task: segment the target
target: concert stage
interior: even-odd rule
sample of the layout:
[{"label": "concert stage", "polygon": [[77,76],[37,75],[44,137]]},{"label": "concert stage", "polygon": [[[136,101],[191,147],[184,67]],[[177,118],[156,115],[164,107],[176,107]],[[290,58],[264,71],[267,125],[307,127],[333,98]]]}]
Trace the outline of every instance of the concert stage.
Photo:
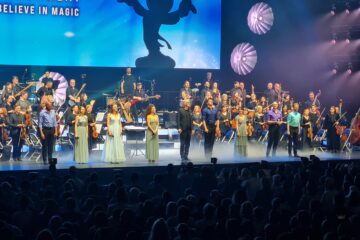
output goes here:
[{"label": "concert stage", "polygon": [[[173,148],[167,148],[165,147],[160,149],[160,160],[154,163],[149,163],[143,154],[145,151],[141,146],[138,152],[138,156],[133,156],[136,150],[127,150],[127,162],[116,164],[105,163],[101,161],[101,157],[102,151],[94,150],[90,157],[90,160],[88,164],[78,164],[73,161],[72,151],[63,151],[55,153],[58,160],[57,169],[66,169],[71,166],[75,166],[80,169],[122,168],[143,167],[158,167],[165,166],[169,164],[180,165],[182,164],[179,154],[179,147],[176,141]],[[249,156],[245,158],[233,158],[233,143],[215,143],[214,152],[213,156],[218,159],[217,165],[226,164],[243,164],[260,162],[261,160],[265,160],[271,163],[283,163],[287,162],[292,163],[301,161],[300,158],[288,157],[286,149],[283,147],[280,148],[276,157],[265,158],[265,145],[255,142],[251,142],[248,147],[248,152]],[[43,164],[40,157],[38,161],[32,160],[33,161],[25,160],[20,162],[8,161],[0,161],[0,171],[21,171],[44,170],[48,169],[48,165]],[[355,160],[360,160],[360,152],[353,152],[329,153],[318,150],[316,151],[299,151],[299,156],[309,157],[309,155],[313,154],[320,158],[323,161],[334,161],[338,160],[342,161]],[[203,146],[191,147],[189,158],[190,158],[194,165],[206,165],[211,163],[209,159],[204,160]]]}]

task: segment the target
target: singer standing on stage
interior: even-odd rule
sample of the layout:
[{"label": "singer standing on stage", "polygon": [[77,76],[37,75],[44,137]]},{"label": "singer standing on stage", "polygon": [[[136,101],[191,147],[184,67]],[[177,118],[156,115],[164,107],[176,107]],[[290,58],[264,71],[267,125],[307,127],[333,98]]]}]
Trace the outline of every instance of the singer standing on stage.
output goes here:
[{"label": "singer standing on stage", "polygon": [[302,118],[301,114],[298,112],[299,108],[299,104],[298,103],[294,103],[293,108],[294,110],[290,113],[289,114],[287,120],[287,124],[288,144],[288,151],[289,157],[291,157],[292,152],[292,148],[295,157],[299,157],[297,154],[298,140],[300,133],[301,118]]},{"label": "singer standing on stage", "polygon": [[57,127],[56,114],[54,110],[52,108],[52,103],[48,101],[45,104],[45,109],[41,110],[39,118],[39,127],[42,146],[42,155],[44,164],[47,164],[48,162],[52,157],[55,138],[58,134],[56,129]]},{"label": "singer standing on stage", "polygon": [[14,113],[10,115],[9,121],[10,131],[12,139],[13,151],[12,157],[14,161],[21,161],[21,151],[24,140],[20,138],[21,130],[24,126],[25,128],[24,121],[25,121],[24,117],[21,113],[21,109],[20,105],[16,105],[14,111]]},{"label": "singer standing on stage", "polygon": [[268,158],[271,150],[272,148],[272,157],[276,156],[277,147],[279,142],[280,136],[280,129],[282,121],[282,114],[280,110],[278,108],[279,106],[277,102],[273,102],[273,108],[267,112],[266,121],[269,127],[268,130],[268,141],[266,155]]},{"label": "singer standing on stage", "polygon": [[89,156],[88,145],[88,119],[86,114],[86,110],[84,106],[81,106],[80,109],[79,113],[76,117],[75,122],[75,129],[74,127],[75,133],[75,155],[74,153],[75,162],[80,163],[87,163],[88,161]]},{"label": "singer standing on stage", "polygon": [[180,152],[181,160],[184,161],[189,161],[188,157],[191,139],[192,127],[192,118],[190,110],[191,105],[189,99],[187,99],[183,101],[183,105],[179,110],[177,116],[177,123],[178,131],[180,135]]},{"label": "singer standing on stage", "polygon": [[148,128],[146,132],[146,159],[150,162],[154,162],[159,159],[159,139],[158,135],[159,123],[159,118],[157,114],[156,113],[156,107],[153,105],[149,105],[148,109],[146,113],[146,120]]},{"label": "singer standing on stage", "polygon": [[207,102],[207,107],[204,108],[203,113],[203,120],[204,132],[205,140],[204,145],[205,157],[208,161],[212,156],[213,148],[215,140],[215,131],[219,126],[219,122],[217,118],[217,115],[218,109],[215,107],[212,99],[208,99]]}]

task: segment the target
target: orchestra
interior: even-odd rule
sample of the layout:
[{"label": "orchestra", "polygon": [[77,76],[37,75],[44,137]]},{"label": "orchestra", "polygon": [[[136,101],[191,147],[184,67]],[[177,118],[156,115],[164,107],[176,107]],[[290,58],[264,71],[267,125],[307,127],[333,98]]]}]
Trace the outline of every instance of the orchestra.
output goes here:
[{"label": "orchestra", "polygon": [[[178,99],[177,128],[180,138],[180,157],[183,162],[188,160],[190,144],[204,145],[204,154],[207,159],[212,157],[213,148],[215,141],[228,142],[233,142],[235,151],[237,157],[249,156],[247,146],[255,142],[266,144],[263,155],[267,157],[275,156],[280,142],[285,139],[289,156],[298,157],[298,149],[310,151],[317,147],[316,141],[319,131],[325,132],[324,144],[329,152],[339,152],[346,143],[356,144],[359,140],[359,113],[353,118],[346,119],[346,113],[342,109],[342,99],[339,106],[332,106],[327,113],[320,103],[321,91],[309,91],[305,102],[294,101],[289,91],[283,90],[281,84],[268,82],[265,91],[255,91],[253,84],[248,92],[245,83],[241,81],[234,81],[233,88],[229,91],[223,89],[220,82],[214,80],[211,72],[206,74],[206,80],[202,83],[195,83],[196,89],[191,88],[191,78],[187,78],[179,92]],[[65,103],[56,107],[54,102],[56,87],[49,71],[46,71],[39,83],[39,87],[36,92],[37,98],[35,102],[29,100],[31,83],[24,87],[17,76],[13,76],[10,82],[6,83],[1,93],[0,122],[0,134],[1,144],[5,145],[11,141],[13,152],[11,160],[16,161],[21,161],[21,149],[28,137],[29,127],[34,124],[42,147],[43,163],[49,163],[58,136],[63,136],[59,129],[62,124],[67,130],[69,140],[74,148],[81,145],[81,157],[77,154],[77,162],[87,162],[84,143],[89,155],[100,137],[100,132],[97,128],[96,115],[94,106],[95,100],[90,99],[86,92],[86,84],[78,85],[75,79],[70,79],[65,94]],[[122,76],[118,92],[106,101],[111,110],[111,116],[108,120],[121,118],[122,123],[118,127],[123,130],[122,125],[138,124],[146,122],[145,113],[152,99],[156,102],[160,99],[160,95],[149,96],[139,79],[132,74],[131,68],[127,68],[126,73]],[[32,108],[37,109],[37,114],[32,113]],[[350,127],[350,134],[344,130]],[[118,162],[111,158],[108,162]],[[112,137],[109,131],[106,137]]]}]

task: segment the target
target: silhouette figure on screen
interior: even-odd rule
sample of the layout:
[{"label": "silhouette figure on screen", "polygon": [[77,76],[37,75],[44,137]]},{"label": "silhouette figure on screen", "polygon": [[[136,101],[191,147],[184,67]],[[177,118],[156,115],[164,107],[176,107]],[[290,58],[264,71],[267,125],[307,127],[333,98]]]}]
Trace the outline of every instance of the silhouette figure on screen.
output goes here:
[{"label": "silhouette figure on screen", "polygon": [[145,9],[138,0],[116,0],[120,3],[125,3],[129,6],[134,8],[135,12],[139,15],[143,17],[143,34],[144,42],[149,52],[148,56],[143,57],[136,59],[136,67],[148,68],[155,67],[174,68],[176,64],[172,58],[161,53],[160,47],[165,47],[159,41],[159,40],[165,43],[168,49],[172,49],[171,44],[158,33],[162,24],[171,25],[177,24],[181,18],[187,16],[191,10],[195,15],[197,11],[191,0],[182,0],[177,11],[170,12],[174,4],[174,0],[146,0],[146,2],[148,9]]}]

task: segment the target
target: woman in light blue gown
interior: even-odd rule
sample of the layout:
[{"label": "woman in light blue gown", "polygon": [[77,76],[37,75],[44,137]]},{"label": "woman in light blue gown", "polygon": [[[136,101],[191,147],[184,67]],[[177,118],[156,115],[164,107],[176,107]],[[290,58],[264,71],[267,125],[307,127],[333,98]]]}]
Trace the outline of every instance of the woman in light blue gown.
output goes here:
[{"label": "woman in light blue gown", "polygon": [[81,107],[80,109],[80,113],[76,116],[75,121],[74,127],[75,137],[75,147],[74,151],[75,151],[74,157],[76,162],[79,163],[88,163],[89,154],[88,153],[88,119],[86,115],[86,111],[85,107]]},{"label": "woman in light blue gown", "polygon": [[125,159],[124,144],[122,138],[122,130],[121,117],[119,113],[117,104],[113,104],[107,116],[107,134],[105,144],[104,143],[103,160],[105,162],[114,163],[118,163],[125,162],[126,158]]},{"label": "woman in light blue gown", "polygon": [[159,123],[159,118],[157,114],[156,113],[156,109],[154,105],[150,105],[148,108],[146,115],[147,126],[148,126],[146,133],[146,159],[150,162],[154,162],[158,160],[159,158],[159,139],[158,135]]}]

